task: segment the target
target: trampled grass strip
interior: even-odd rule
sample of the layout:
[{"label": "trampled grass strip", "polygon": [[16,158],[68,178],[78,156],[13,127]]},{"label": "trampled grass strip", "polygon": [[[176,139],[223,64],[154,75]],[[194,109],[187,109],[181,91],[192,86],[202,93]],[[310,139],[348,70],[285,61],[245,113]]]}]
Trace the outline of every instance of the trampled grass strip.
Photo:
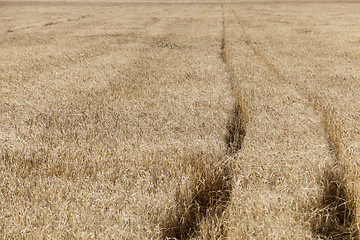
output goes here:
[{"label": "trampled grass strip", "polygon": [[[240,99],[235,99],[233,113],[229,120],[228,128],[228,133],[226,139],[227,150],[222,157],[215,161],[219,166],[208,171],[206,166],[202,165],[209,161],[201,159],[194,159],[191,161],[184,160],[184,162],[194,163],[194,172],[203,172],[203,174],[198,174],[199,177],[193,181],[196,183],[192,192],[191,197],[179,193],[177,201],[180,207],[177,211],[177,216],[173,216],[171,220],[166,222],[163,235],[165,239],[187,239],[191,238],[210,239],[222,239],[226,237],[227,226],[223,220],[225,211],[231,195],[233,178],[233,155],[237,153],[241,149],[241,145],[246,133],[245,124],[243,119],[244,115],[243,107]],[[222,5],[222,27],[220,51],[220,57],[226,72],[229,84],[233,91],[233,75],[230,71],[230,66],[225,54],[226,36],[225,13]],[[235,93],[233,92],[235,98]]]},{"label": "trampled grass strip", "polygon": [[[316,113],[320,114],[327,137],[328,151],[333,153],[334,162],[330,165],[324,176],[323,182],[325,187],[323,194],[322,206],[318,206],[318,214],[317,218],[321,220],[314,221],[313,230],[315,235],[318,234],[326,238],[335,239],[356,239],[358,236],[358,231],[356,227],[355,208],[355,200],[348,188],[344,179],[344,171],[341,167],[341,161],[339,154],[340,150],[339,141],[339,135],[341,131],[339,125],[333,121],[329,109],[321,105],[319,101],[314,103],[313,97],[298,86],[293,86],[296,90],[304,99],[308,101]],[[276,67],[266,56],[259,47],[255,46],[243,22],[236,12],[232,9],[233,14],[242,30],[245,42],[253,52],[267,67],[280,82],[292,84],[280,72]]]}]

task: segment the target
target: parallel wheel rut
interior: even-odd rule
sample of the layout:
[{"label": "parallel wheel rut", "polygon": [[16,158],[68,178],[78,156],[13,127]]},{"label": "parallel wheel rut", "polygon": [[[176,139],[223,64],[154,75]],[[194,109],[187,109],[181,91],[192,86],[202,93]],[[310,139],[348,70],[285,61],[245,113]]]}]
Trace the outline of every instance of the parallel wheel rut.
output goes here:
[{"label": "parallel wheel rut", "polygon": [[[344,175],[338,171],[336,166],[339,165],[340,160],[338,154],[339,150],[329,136],[328,128],[323,123],[323,127],[327,135],[326,137],[329,152],[335,152],[334,157],[334,167],[329,168],[323,180],[325,187],[323,194],[323,202],[321,207],[319,207],[319,213],[321,216],[321,222],[317,226],[313,226],[313,231],[314,235],[322,237],[326,239],[356,239],[359,237],[359,233],[355,230],[354,223],[355,219],[354,214],[354,204],[349,196],[344,183],[340,176]],[[232,12],[236,20],[242,31],[246,44],[252,51],[267,67],[277,80],[292,85],[280,72],[276,67],[275,64],[268,59],[261,49],[255,46],[250,36],[247,32],[244,24],[236,12],[232,8]],[[310,99],[310,96],[301,88],[291,86],[305,99]],[[309,105],[312,106],[314,114],[319,114],[313,103],[308,100]],[[326,115],[320,114],[321,119],[325,122]]]}]

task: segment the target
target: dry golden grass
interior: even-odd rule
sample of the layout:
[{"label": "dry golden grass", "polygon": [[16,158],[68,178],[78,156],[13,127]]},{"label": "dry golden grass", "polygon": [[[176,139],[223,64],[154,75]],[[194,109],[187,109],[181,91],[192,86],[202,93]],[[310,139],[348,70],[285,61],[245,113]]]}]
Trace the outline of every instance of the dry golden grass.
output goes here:
[{"label": "dry golden grass", "polygon": [[[17,30],[11,25],[14,31],[3,36],[3,42],[9,41],[2,49],[1,103],[2,122],[1,131],[3,190],[1,205],[3,220],[1,231],[4,236],[26,237],[81,238],[100,237],[142,239],[162,236],[176,230],[167,229],[180,222],[197,191],[208,186],[201,181],[219,181],[226,159],[222,160],[226,147],[224,139],[227,132],[226,128],[232,106],[231,92],[219,57],[220,49],[221,26],[215,21],[200,18],[192,19],[199,11],[212,18],[222,14],[217,9],[195,8],[186,14],[186,8],[178,13],[176,7],[170,6],[166,9],[144,6],[121,6],[116,9],[110,8],[99,10],[94,7],[88,10],[90,17],[80,18],[84,13],[69,9],[60,11],[58,18],[79,19],[75,21],[62,21],[55,25],[45,24],[55,19],[44,19],[30,30],[27,26],[28,16],[22,18],[24,30]],[[137,20],[137,14],[147,11],[152,13]],[[207,174],[206,170],[214,173],[214,180]],[[36,39],[45,39],[46,44],[39,43]],[[43,8],[42,12],[50,12],[51,8]],[[62,17],[62,11],[71,16]]]},{"label": "dry golden grass", "polygon": [[[260,5],[236,8],[230,15],[228,49],[231,69],[234,73],[234,79],[241,80],[238,85],[243,98],[249,101],[254,112],[248,125],[243,151],[240,152],[238,170],[234,175],[232,203],[229,209],[231,222],[229,227],[236,238],[282,238],[301,239],[314,237],[314,233],[326,238],[356,238],[360,220],[358,212],[359,186],[358,144],[359,98],[359,77],[352,69],[357,69],[359,48],[354,31],[357,27],[353,23],[357,17],[351,13],[357,5],[351,5],[338,9],[336,4],[310,4],[295,6],[280,4],[275,6]],[[235,220],[236,216],[243,216],[241,221]],[[289,201],[278,202],[280,197]],[[335,21],[334,16],[343,16]]]},{"label": "dry golden grass", "polygon": [[360,47],[358,3],[285,3],[127,3],[49,2],[0,2],[0,214],[0,238],[53,239],[287,239],[357,239],[360,227],[360,112],[359,51]]}]

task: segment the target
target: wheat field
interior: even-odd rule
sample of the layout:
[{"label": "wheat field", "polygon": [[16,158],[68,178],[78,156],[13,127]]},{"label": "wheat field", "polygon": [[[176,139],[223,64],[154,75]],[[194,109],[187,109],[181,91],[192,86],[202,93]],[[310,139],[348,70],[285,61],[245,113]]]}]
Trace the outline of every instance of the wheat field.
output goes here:
[{"label": "wheat field", "polygon": [[230,2],[208,1],[126,1],[0,1],[0,239],[326,239],[359,239],[360,221],[360,61],[360,3],[347,1],[234,1]]}]

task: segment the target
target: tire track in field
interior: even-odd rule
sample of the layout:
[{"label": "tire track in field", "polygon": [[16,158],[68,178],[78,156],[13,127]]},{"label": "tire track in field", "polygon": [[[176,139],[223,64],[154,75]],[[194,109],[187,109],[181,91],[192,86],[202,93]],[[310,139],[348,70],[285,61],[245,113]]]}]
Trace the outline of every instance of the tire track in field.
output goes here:
[{"label": "tire track in field", "polygon": [[328,239],[356,239],[359,235],[356,229],[354,211],[355,213],[353,198],[349,193],[342,178],[344,173],[339,170],[340,160],[339,154],[340,148],[335,139],[334,134],[331,129],[336,129],[339,127],[330,125],[334,122],[328,109],[317,102],[313,103],[312,98],[308,93],[298,86],[294,86],[279,71],[272,62],[252,40],[250,36],[247,32],[243,22],[234,9],[231,9],[242,31],[245,43],[252,51],[267,67],[278,81],[290,84],[311,106],[314,110],[314,114],[319,113],[321,117],[326,135],[326,138],[329,152],[333,153],[334,163],[332,167],[328,169],[323,180],[326,184],[323,194],[323,200],[322,205],[319,209],[319,213],[321,217],[321,222],[316,224],[318,226],[312,226],[313,234]]},{"label": "tire track in field", "polygon": [[67,23],[77,21],[79,21],[92,16],[88,15],[90,14],[86,14],[79,17],[74,18],[70,18],[64,19],[65,18],[60,18],[34,25],[35,24],[20,27],[8,29],[7,33],[11,33],[24,30],[32,30],[50,26],[54,25]]},{"label": "tire track in field", "polygon": [[[92,59],[108,55],[110,53],[121,50],[124,45],[131,43],[138,42],[144,44],[146,43],[146,35],[132,28],[128,33],[124,33],[120,32],[111,34],[101,34],[77,36],[66,35],[56,39],[50,39],[48,32],[44,33],[47,35],[40,36],[32,34],[19,34],[15,36],[9,37],[4,36],[1,40],[0,45],[3,46],[10,45],[11,47],[24,48],[26,53],[32,42],[40,41],[38,46],[45,46],[51,44],[61,47],[62,51],[38,54],[36,58],[29,59],[25,58],[21,59],[21,62],[17,61],[8,63],[8,68],[3,70],[8,72],[8,78],[12,78],[14,73],[15,73],[21,69],[22,71],[32,73],[32,76],[49,70],[49,69],[74,67],[75,64],[83,63]],[[151,19],[150,19],[143,23],[141,27],[147,32],[159,23]],[[64,42],[66,37],[71,37],[73,42],[71,48],[66,47],[68,43]],[[46,40],[52,42],[42,42]]]},{"label": "tire track in field", "polygon": [[244,138],[246,134],[246,130],[245,128],[247,116],[246,115],[244,109],[246,109],[245,102],[241,101],[240,97],[237,97],[234,89],[234,73],[225,50],[226,46],[226,34],[225,13],[224,6],[222,3],[221,7],[222,11],[222,28],[221,51],[221,57],[223,62],[225,66],[226,73],[228,76],[229,84],[235,99],[235,103],[232,121],[228,128],[229,130],[229,136],[227,140],[229,151],[229,155],[233,155],[240,149]]},{"label": "tire track in field", "polygon": [[[228,133],[225,140],[227,145],[227,149],[223,156],[218,159],[220,169],[215,169],[206,176],[199,180],[200,183],[197,190],[188,206],[186,212],[181,214],[176,223],[168,223],[167,230],[163,235],[163,239],[190,239],[198,237],[201,239],[222,239],[226,238],[226,227],[223,221],[225,212],[231,196],[233,177],[233,156],[241,149],[242,143],[246,133],[243,108],[241,101],[235,98],[233,74],[225,52],[226,38],[226,34],[225,13],[223,5],[221,5],[222,15],[222,27],[220,51],[220,55],[230,87],[235,99],[234,107],[227,126]],[[205,230],[201,228],[201,223],[205,221],[207,225]],[[183,203],[183,199],[177,201]],[[216,229],[215,233],[210,229]],[[180,196],[181,199],[186,197]]]}]

